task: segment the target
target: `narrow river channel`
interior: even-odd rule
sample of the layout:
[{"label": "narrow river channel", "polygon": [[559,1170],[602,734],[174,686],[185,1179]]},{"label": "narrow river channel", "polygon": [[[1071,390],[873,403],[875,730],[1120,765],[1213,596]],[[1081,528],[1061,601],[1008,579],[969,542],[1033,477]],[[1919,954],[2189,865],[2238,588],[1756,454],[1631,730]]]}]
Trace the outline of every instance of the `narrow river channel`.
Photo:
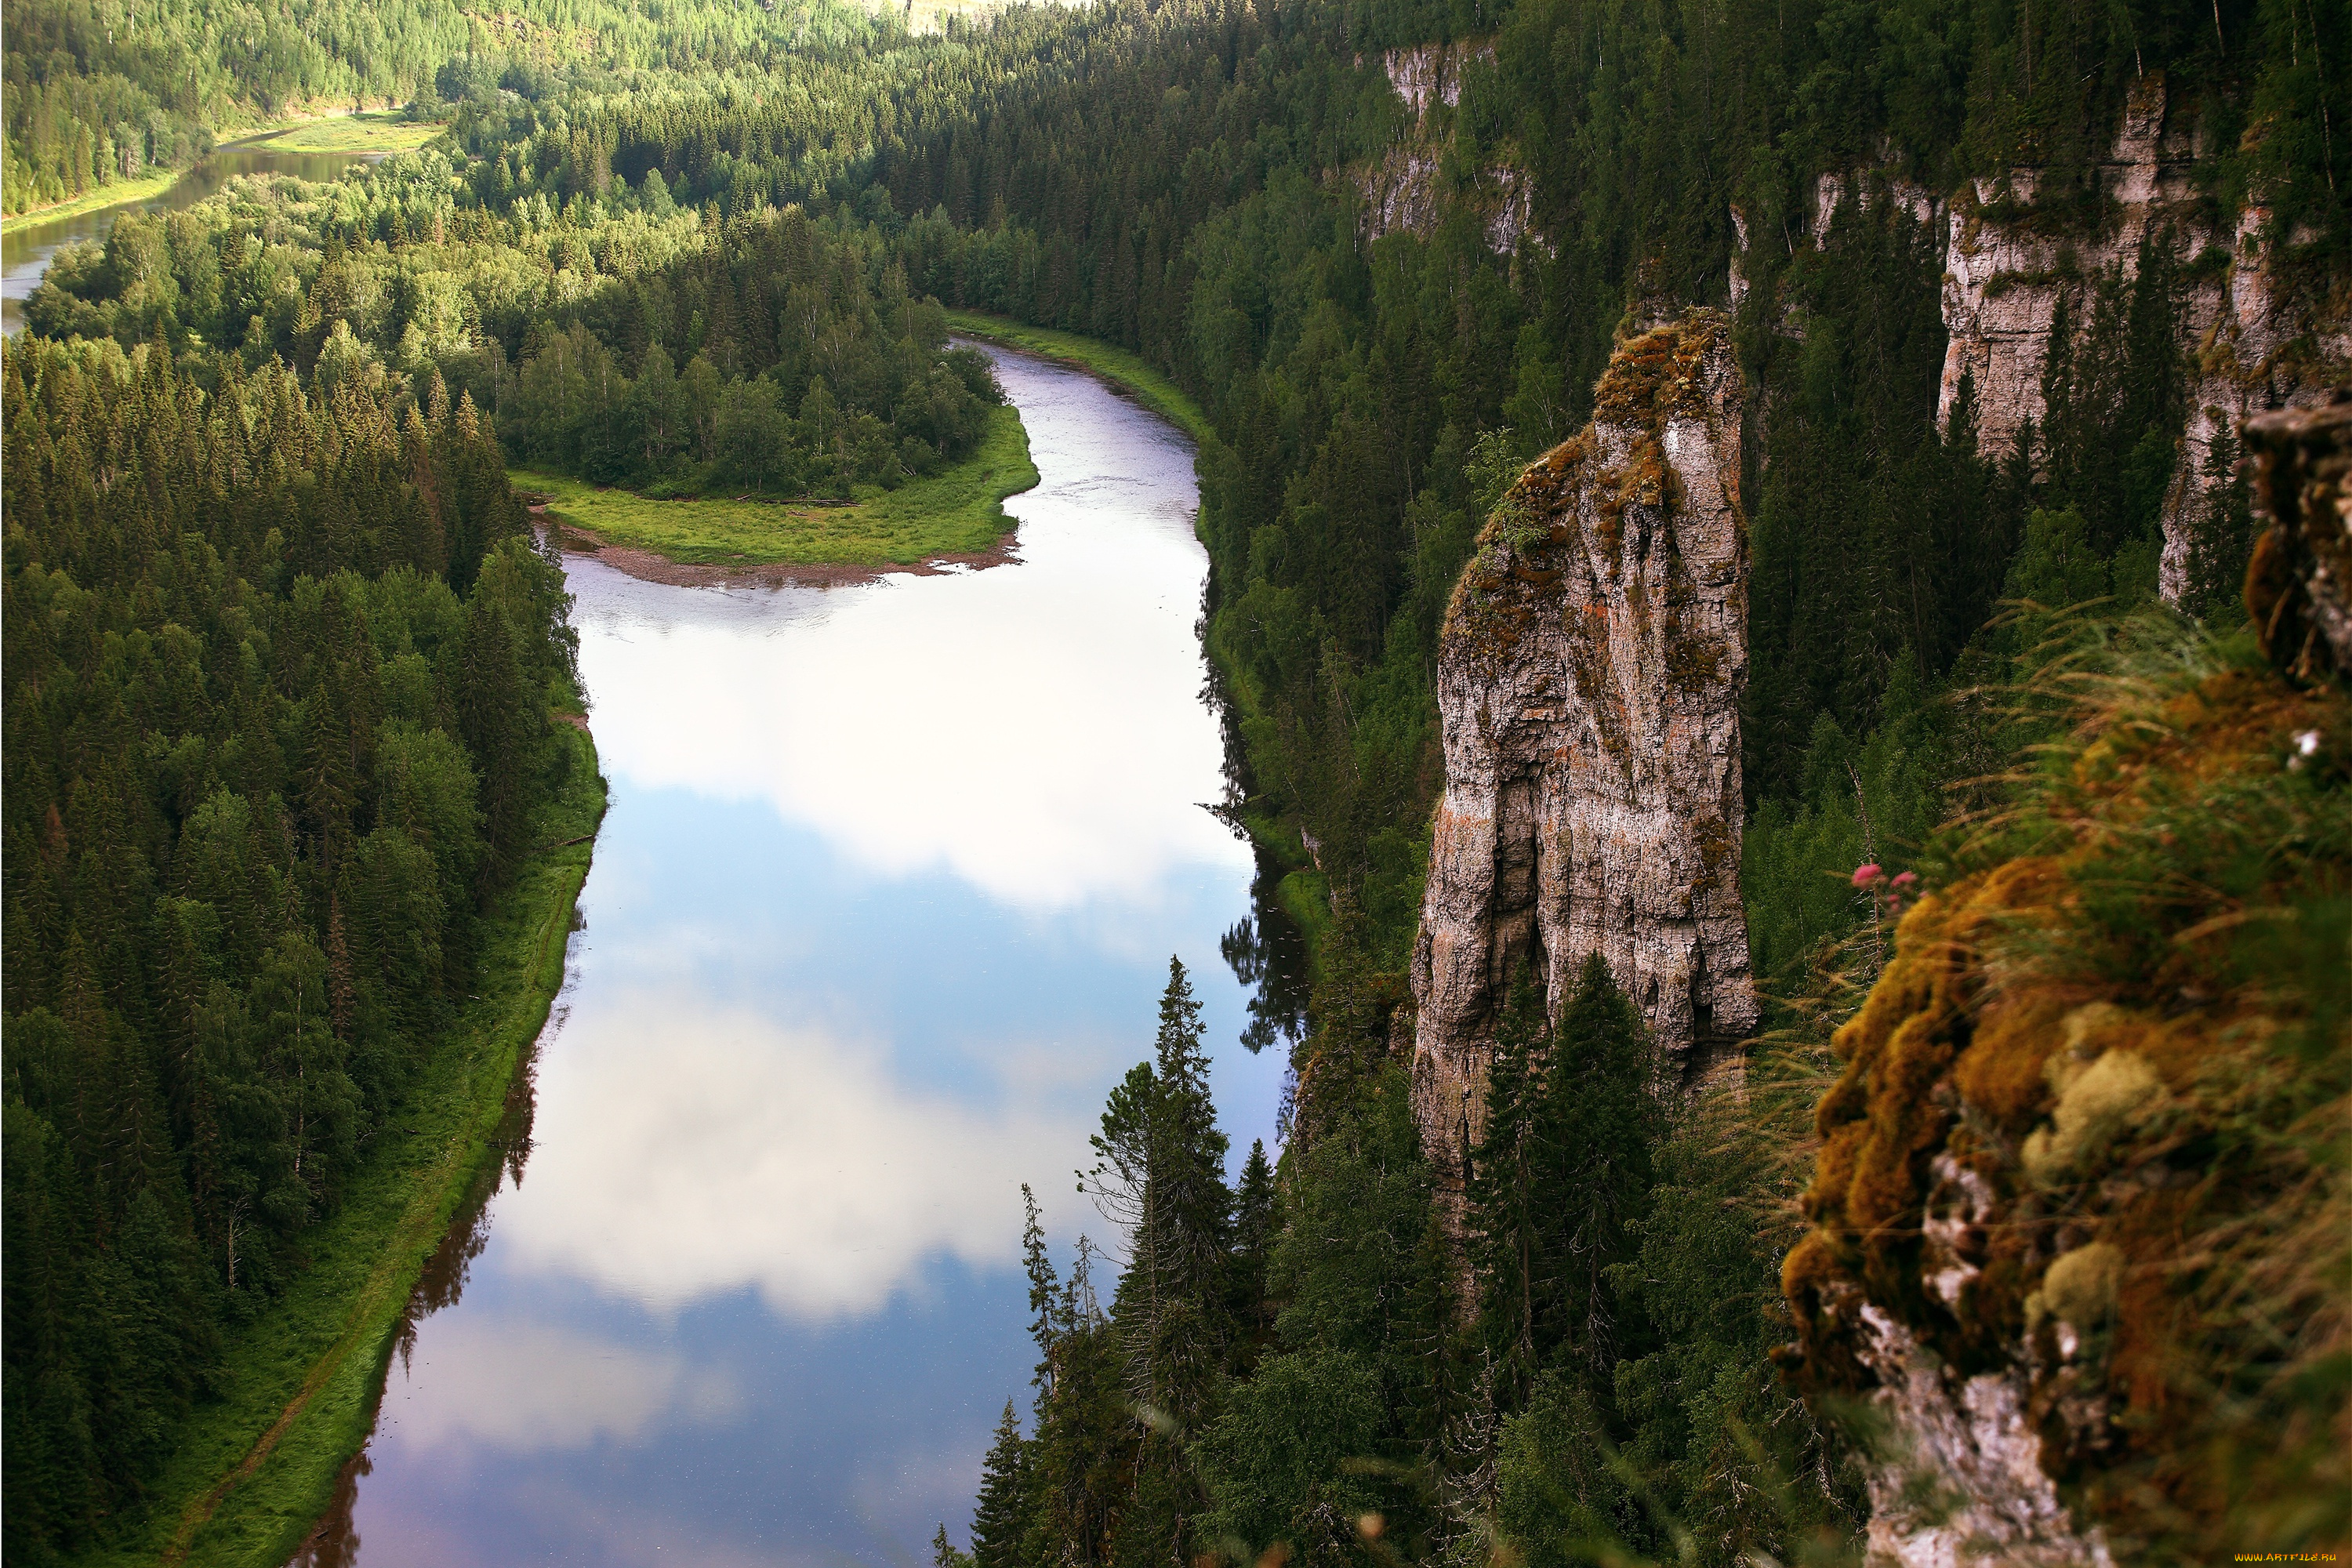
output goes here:
[{"label": "narrow river channel", "polygon": [[1202,805],[1223,795],[1221,736],[1195,629],[1204,574],[1190,447],[1168,426],[1082,374],[1003,353],[998,372],[1025,421],[1043,485],[1006,504],[1021,523],[1019,564],[830,589],[684,589],[636,582],[586,556],[570,562],[593,730],[613,790],[562,995],[513,1117],[509,1164],[480,1210],[457,1226],[419,1293],[367,1447],[300,1563],[924,1564],[940,1522],[961,1542],[989,1434],[1009,1397],[1025,1412],[1031,1392],[1020,1184],[1034,1184],[1063,1267],[1080,1231],[1116,1245],[1073,1183],[1108,1087],[1150,1050],[1171,952],[1188,965],[1211,1032],[1217,1101],[1238,1163],[1255,1137],[1272,1142],[1286,1051],[1242,1047],[1249,995],[1223,952],[1251,911],[1252,856]]}]

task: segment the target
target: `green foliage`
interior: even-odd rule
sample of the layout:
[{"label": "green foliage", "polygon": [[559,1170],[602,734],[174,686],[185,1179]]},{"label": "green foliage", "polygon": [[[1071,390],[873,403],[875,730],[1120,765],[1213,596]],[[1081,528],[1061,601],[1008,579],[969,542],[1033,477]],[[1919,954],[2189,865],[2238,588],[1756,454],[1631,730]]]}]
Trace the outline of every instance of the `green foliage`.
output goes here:
[{"label": "green foliage", "polygon": [[2246,619],[2243,586],[2258,530],[2252,511],[2250,488],[2239,467],[2240,447],[2234,436],[2226,426],[2216,431],[2200,474],[2207,485],[2206,498],[2189,531],[2180,607],[2218,630],[2231,630]]},{"label": "green foliage", "polygon": [[[608,80],[612,73],[717,60],[751,68],[774,68],[806,48],[891,36],[890,26],[856,9],[819,4],[751,10],[705,3],[667,5],[658,14],[615,3],[564,7],[534,3],[499,14],[506,26],[441,0],[404,0],[394,6],[334,0],[294,15],[255,9],[229,15],[176,0],[121,13],[79,0],[16,0],[6,7],[5,204],[10,214],[136,183],[151,169],[183,170],[214,144],[216,135],[328,106],[346,110],[364,101],[409,103],[412,122],[436,119],[445,100],[497,102],[501,87],[540,95],[566,76]],[[312,132],[302,144],[345,151],[354,144],[348,133]],[[386,131],[371,129],[362,145],[383,145]]]},{"label": "green foliage", "polygon": [[[1391,1053],[1439,778],[1433,654],[1477,529],[1528,458],[1569,436],[1630,305],[1720,298],[1737,245],[1752,542],[1746,887],[1759,971],[1785,988],[1843,939],[1877,929],[1855,861],[1908,854],[1943,814],[1946,784],[2000,772],[2047,721],[1992,711],[1980,689],[2010,664],[2079,650],[2087,633],[2053,612],[2154,581],[2154,525],[2184,421],[2183,272],[2158,233],[2135,276],[2076,278],[2042,390],[2047,416],[2003,460],[1976,447],[1973,387],[1938,429],[1940,247],[1881,183],[2039,172],[2032,204],[1993,187],[1981,217],[2063,237],[2105,221],[2097,166],[2126,96],[2159,72],[2212,150],[2193,175],[2209,223],[2259,189],[2282,277],[2301,288],[2341,262],[2352,164],[2327,126],[2347,120],[2342,8],[2234,1],[1814,7],[1475,0],[1017,9],[908,39],[888,17],[811,6],[526,6],[494,29],[428,5],[385,14],[330,5],[295,32],[275,22],[236,50],[172,6],[106,37],[94,12],[13,3],[7,12],[6,205],[184,163],[215,129],[327,95],[412,96],[446,136],[329,186],[259,180],[62,254],[27,309],[34,343],[10,352],[6,889],[9,1550],[74,1539],[138,1487],[175,1414],[205,1395],[218,1326],[272,1294],[363,1186],[356,1152],[484,949],[485,900],[526,869],[534,804],[570,747],[544,721],[571,699],[556,574],[523,543],[497,440],[589,484],[617,518],[699,493],[853,495],[876,530],[1002,426],[974,357],[944,349],[950,310],[982,313],[1141,387],[1196,437],[1212,569],[1207,638],[1237,710],[1239,801],[1319,937],[1317,986],[1280,1165],[1228,1190],[1180,969],[1154,1056],[1112,1093],[1091,1183],[1127,1234],[1129,1258],[1108,1311],[1095,1300],[1091,1244],[1056,1278],[1032,1215],[1029,1273],[1039,1349],[1033,1435],[999,1430],[975,1558],[989,1563],[1184,1562],[1196,1550],[1416,1558],[1504,1545],[1564,1563],[1596,1552],[1730,1561],[1832,1551],[1851,1520],[1803,1413],[1770,1384],[1769,1278],[1781,1233],[1738,1205],[1786,1185],[1761,1151],[1807,1124],[1709,1096],[1687,1120],[1647,1088],[1645,1048],[1606,973],[1587,973],[1555,1016],[1520,1006],[1500,1065],[1487,1145],[1463,1195],[1423,1161]],[[1402,148],[1429,154],[1447,194],[1508,176],[1527,197],[1527,237],[1497,256],[1470,199],[1375,238],[1355,175]],[[1457,100],[1408,125],[1378,52],[1444,38],[1491,45],[1465,62]],[[2226,489],[2192,548],[2193,608],[2214,615],[2243,515]],[[719,523],[685,551],[755,555],[754,531]]]},{"label": "green foliage", "polygon": [[14,342],[0,375],[6,447],[6,1104],[25,1151],[7,1164],[8,1203],[26,1223],[6,1281],[8,1382],[40,1397],[9,1404],[11,1492],[43,1500],[7,1513],[7,1551],[32,1560],[85,1545],[145,1492],[193,1408],[216,1393],[222,1333],[299,1284],[318,1224],[345,1205],[366,1168],[362,1153],[415,1084],[472,986],[483,918],[535,843],[534,816],[575,761],[546,733],[549,703],[575,700],[562,574],[518,536],[523,518],[471,402],[420,412],[403,392],[307,389],[280,366],[247,378],[232,360],[184,375],[160,349]]},{"label": "green foliage", "polygon": [[560,475],[515,468],[509,472],[517,489],[547,498],[548,512],[605,544],[647,549],[669,560],[691,563],[773,563],[907,565],[945,553],[982,552],[997,544],[1011,526],[1001,504],[1004,498],[1034,487],[1037,478],[1018,413],[1007,405],[988,409],[985,436],[971,455],[934,474],[893,489],[860,485],[855,503],[812,506],[724,498],[674,497],[656,500],[623,489],[596,488]]},{"label": "green foliage", "polygon": [[1197,1533],[1234,1561],[1255,1561],[1264,1542],[1288,1542],[1297,1562],[1350,1562],[1360,1518],[1378,1511],[1385,1489],[1352,1464],[1374,1450],[1387,1414],[1379,1380],[1363,1358],[1348,1352],[1309,1350],[1270,1356],[1234,1394],[1226,1410],[1192,1446],[1192,1455],[1216,1505],[1201,1521]]}]

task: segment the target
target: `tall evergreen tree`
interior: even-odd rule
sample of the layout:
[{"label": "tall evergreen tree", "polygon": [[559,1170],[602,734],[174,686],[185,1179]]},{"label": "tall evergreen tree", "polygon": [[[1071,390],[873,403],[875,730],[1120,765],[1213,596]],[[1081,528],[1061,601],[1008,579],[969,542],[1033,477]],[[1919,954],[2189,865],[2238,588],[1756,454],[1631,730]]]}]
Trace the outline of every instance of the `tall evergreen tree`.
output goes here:
[{"label": "tall evergreen tree", "polygon": [[1020,1550],[1028,1528],[1031,1505],[1027,1445],[1021,1433],[1013,1401],[1008,1399],[984,1461],[971,1529],[970,1562],[977,1568],[1021,1568]]}]

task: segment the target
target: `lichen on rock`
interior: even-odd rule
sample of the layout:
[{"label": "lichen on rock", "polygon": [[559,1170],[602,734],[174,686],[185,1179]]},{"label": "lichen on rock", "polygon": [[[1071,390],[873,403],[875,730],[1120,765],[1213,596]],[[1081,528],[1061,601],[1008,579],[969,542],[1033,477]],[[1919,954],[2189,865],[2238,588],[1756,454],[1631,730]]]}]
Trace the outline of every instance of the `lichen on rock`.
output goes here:
[{"label": "lichen on rock", "polygon": [[1873,1563],[2192,1562],[2243,1546],[2332,1543],[2350,1516],[2352,1427],[2335,1370],[2352,1363],[2352,1194],[2343,1131],[2352,1123],[2352,697],[2330,679],[2302,687],[2231,647],[2193,642],[2142,661],[2064,674],[2085,696],[2013,812],[1956,847],[1948,876],[1901,921],[1893,955],[1858,1015],[1835,1036],[1843,1071],[1817,1110],[1821,1149],[1805,1207],[1813,1227],[1784,1262],[1783,1285],[1801,1332],[1786,1363],[1816,1402],[1869,1401],[1891,1436],[1874,1480]]},{"label": "lichen on rock", "polygon": [[1597,389],[1594,424],[1530,464],[1494,512],[1454,592],[1441,641],[1438,680],[1447,784],[1439,809],[1412,981],[1418,1007],[1412,1090],[1427,1148],[1458,1205],[1462,1152],[1477,1139],[1495,1021],[1514,973],[1528,964],[1556,1007],[1588,953],[1602,953],[1666,1050],[1696,1069],[1747,1035],[1757,1018],[1738,876],[1741,788],[1738,703],[1746,670],[1747,540],[1738,495],[1740,381],[1723,314],[1696,310],[1621,343]]}]

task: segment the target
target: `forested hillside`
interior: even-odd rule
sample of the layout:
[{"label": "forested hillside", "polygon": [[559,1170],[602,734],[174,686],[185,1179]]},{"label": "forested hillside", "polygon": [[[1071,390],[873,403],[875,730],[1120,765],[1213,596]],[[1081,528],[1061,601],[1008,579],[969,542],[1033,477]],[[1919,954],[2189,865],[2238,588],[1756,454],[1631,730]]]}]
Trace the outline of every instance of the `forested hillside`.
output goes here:
[{"label": "forested hillside", "polygon": [[[1008,1409],[972,1531],[980,1565],[1307,1557],[1841,1561],[1864,1512],[1851,1450],[1784,1388],[1768,1357],[1793,1331],[1778,1290],[1834,1026],[1880,971],[1890,908],[1856,863],[1908,866],[1950,812],[2011,805],[2009,768],[2062,721],[1997,693],[2133,610],[2175,642],[2231,628],[2252,521],[2226,444],[2207,458],[2179,611],[2149,605],[2202,356],[2188,300],[2231,266],[2340,319],[2352,243],[2352,33],[2342,8],[2284,0],[2050,10],[2023,4],[1177,4],[1020,9],[928,39],[833,11],[580,23],[585,36],[401,15],[365,70],[449,115],[447,141],[333,188],[254,181],[196,212],[132,221],[58,263],[8,368],[10,1475],[65,1501],[23,1528],[61,1543],[125,1495],[201,1384],[206,1338],[274,1269],[399,1081],[401,1026],[428,1026],[537,788],[536,705],[483,693],[562,689],[561,586],[522,542],[490,440],[600,480],[817,488],[919,472],[961,451],[984,378],[941,345],[941,304],[1084,333],[1133,349],[1200,402],[1209,645],[1236,712],[1235,808],[1329,917],[1279,1161],[1253,1156],[1231,1188],[1182,974],[1172,975],[1154,1053],[1111,1098],[1089,1186],[1126,1247],[1116,1282],[1029,1254],[1039,1365],[1028,1431]],[[1743,895],[1772,1031],[1744,1086],[1683,1097],[1605,964],[1551,1015],[1524,993],[1505,1016],[1461,1234],[1447,1233],[1408,1100],[1403,982],[1441,784],[1433,661],[1461,567],[1522,466],[1581,427],[1621,330],[1701,302],[1734,312],[1750,578]],[[1946,389],[1945,246],[1917,192],[2058,246],[2052,268],[1997,283],[2062,295],[2032,417],[1980,450],[1974,382]],[[268,108],[293,89],[120,61],[70,10],[17,27],[83,40],[10,58],[9,159],[68,189],[119,100],[173,126],[222,123],[170,82]],[[2078,258],[2117,223],[2106,149],[2157,81],[2195,195],[2113,268]],[[440,952],[363,973],[350,931],[426,908]],[[285,48],[338,92],[359,80],[332,24]],[[2243,256],[2189,243],[2248,214]],[[1399,90],[1440,54],[1445,87]]]},{"label": "forested hillside", "polygon": [[846,495],[856,482],[894,487],[969,456],[1000,395],[982,355],[948,348],[940,305],[913,295],[881,239],[864,230],[760,206],[725,221],[677,206],[658,174],[562,215],[545,195],[513,195],[498,209],[478,205],[463,171],[430,153],[347,184],[257,184],[241,201],[117,221],[105,245],[66,251],[26,304],[31,329],[52,337],[202,342],[230,351],[248,368],[280,360],[330,385],[398,384],[420,396],[434,377],[495,413],[505,450],[520,462],[660,494],[713,491]]},{"label": "forested hillside", "polygon": [[27,1562],[82,1544],[144,1490],[192,1403],[209,1394],[221,1333],[262,1313],[304,1265],[305,1233],[329,1211],[477,980],[478,923],[537,841],[537,811],[582,756],[548,718],[578,703],[561,570],[535,549],[494,441],[470,399],[300,380],[276,363],[248,375],[233,357],[175,364],[160,342],[128,354],[105,341],[11,343],[4,365],[6,506],[6,1541]]},{"label": "forested hillside", "polygon": [[829,6],[736,7],[688,1],[660,5],[530,6],[488,14],[431,0],[389,5],[330,0],[299,8],[218,7],[171,0],[142,5],[109,0],[11,0],[0,16],[5,39],[5,157],[0,157],[0,206],[12,216],[192,163],[225,134],[288,116],[328,113],[369,104],[412,103],[427,119],[478,83],[460,63],[474,51],[494,51],[502,69],[522,81],[575,61],[656,69],[709,61],[770,66],[792,51],[860,40],[873,30],[863,12]]}]

